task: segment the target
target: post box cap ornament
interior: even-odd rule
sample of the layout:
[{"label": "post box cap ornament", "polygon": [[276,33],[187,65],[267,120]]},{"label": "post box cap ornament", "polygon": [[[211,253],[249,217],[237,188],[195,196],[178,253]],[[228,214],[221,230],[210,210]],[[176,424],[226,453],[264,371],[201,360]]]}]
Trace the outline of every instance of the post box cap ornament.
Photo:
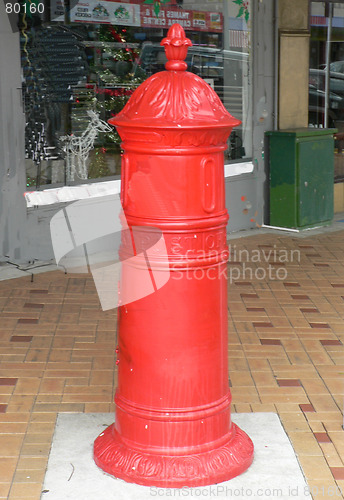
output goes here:
[{"label": "post box cap ornament", "polygon": [[[179,24],[174,24],[162,41],[167,57],[166,70],[153,75],[137,88],[122,111],[108,122],[115,125],[122,139],[123,156],[122,161],[121,199],[126,221],[131,232],[131,239],[126,231],[122,231],[122,265],[121,286],[135,288],[147,280],[152,290],[140,299],[120,306],[118,313],[118,345],[117,349],[118,383],[115,397],[116,409],[115,422],[100,434],[94,444],[94,460],[104,472],[126,481],[148,486],[181,488],[214,484],[228,480],[242,473],[251,465],[253,458],[253,444],[249,437],[231,421],[231,395],[228,382],[227,275],[228,248],[226,234],[228,216],[225,199],[223,151],[227,148],[228,135],[240,122],[229,114],[212,88],[198,76],[187,71],[186,57],[190,41]],[[139,250],[154,234],[151,229],[158,228],[164,238],[165,254],[151,248]],[[127,250],[126,241],[130,240],[137,253],[133,258]],[[162,275],[167,277],[162,287],[156,286]]]}]

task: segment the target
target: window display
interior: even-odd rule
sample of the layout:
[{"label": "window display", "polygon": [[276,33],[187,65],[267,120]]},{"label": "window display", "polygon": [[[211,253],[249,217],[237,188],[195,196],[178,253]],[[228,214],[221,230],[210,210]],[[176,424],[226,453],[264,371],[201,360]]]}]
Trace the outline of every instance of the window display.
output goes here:
[{"label": "window display", "polygon": [[[310,48],[309,106],[309,125],[317,127],[332,127],[338,130],[335,143],[335,182],[344,181],[344,157],[343,153],[344,133],[344,17],[344,5],[337,2],[323,2],[313,1],[311,5],[310,28],[311,33]],[[326,82],[328,74],[328,96],[326,96],[327,87]]]},{"label": "window display", "polygon": [[[164,70],[165,56],[159,41],[165,36],[170,25],[177,21],[184,27],[193,44],[188,55],[188,70],[200,76],[215,90],[230,113],[243,123],[230,137],[228,150],[225,154],[226,163],[251,156],[250,99],[251,84],[250,79],[249,2],[230,1],[229,9],[229,37],[224,35],[223,2],[213,2],[211,11],[183,8],[176,1],[149,4],[139,0],[124,3],[89,0],[85,2],[72,1],[68,12],[61,0],[51,0],[49,16],[21,14],[20,21],[23,87],[23,97],[26,119],[26,164],[28,189],[38,189],[42,186],[85,183],[89,179],[107,179],[121,176],[121,155],[120,140],[115,130],[106,128],[106,122],[121,110],[133,92],[144,80],[155,72]],[[80,146],[87,142],[87,147]]]}]

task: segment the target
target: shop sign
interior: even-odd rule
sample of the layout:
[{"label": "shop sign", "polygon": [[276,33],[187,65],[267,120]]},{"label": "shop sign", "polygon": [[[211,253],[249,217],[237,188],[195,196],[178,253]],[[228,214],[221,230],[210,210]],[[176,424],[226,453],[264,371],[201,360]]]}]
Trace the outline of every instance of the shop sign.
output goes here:
[{"label": "shop sign", "polygon": [[223,21],[222,14],[217,12],[191,11],[182,9],[174,10],[163,7],[161,8],[158,16],[156,16],[152,7],[141,5],[141,26],[148,28],[169,28],[173,23],[178,23],[186,30],[216,32],[222,32],[223,28]]},{"label": "shop sign", "polygon": [[[199,11],[161,7],[158,17],[154,12],[154,8],[148,5],[142,5],[131,3],[120,3],[104,0],[73,0],[70,12],[70,22],[139,26],[146,28],[164,28],[168,29],[173,23],[178,23],[186,30],[213,32],[223,32],[223,18],[222,13]],[[64,21],[64,0],[51,0],[52,4],[52,20],[57,21]]]},{"label": "shop sign", "polygon": [[85,1],[80,1],[70,9],[70,21],[75,22],[90,23],[135,26],[140,26],[140,6],[135,4],[118,3],[114,2],[94,0],[87,0]]},{"label": "shop sign", "polygon": [[65,9],[66,11],[64,0],[51,0],[50,3],[50,17],[51,21],[61,22],[65,22]]}]

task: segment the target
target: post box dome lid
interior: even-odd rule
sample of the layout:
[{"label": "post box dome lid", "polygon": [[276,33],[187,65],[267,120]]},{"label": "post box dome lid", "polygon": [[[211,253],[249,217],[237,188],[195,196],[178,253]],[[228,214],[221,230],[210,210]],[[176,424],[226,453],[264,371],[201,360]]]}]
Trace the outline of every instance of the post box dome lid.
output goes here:
[{"label": "post box dome lid", "polygon": [[176,22],[169,30],[166,38],[160,42],[165,48],[166,56],[168,60],[165,66],[166,70],[152,75],[136,89],[122,111],[109,121],[111,125],[129,127],[166,128],[209,128],[207,127],[231,128],[240,124],[240,120],[233,117],[225,108],[215,91],[201,77],[186,71],[187,67],[186,59],[188,47],[193,44],[185,35],[184,29]]}]

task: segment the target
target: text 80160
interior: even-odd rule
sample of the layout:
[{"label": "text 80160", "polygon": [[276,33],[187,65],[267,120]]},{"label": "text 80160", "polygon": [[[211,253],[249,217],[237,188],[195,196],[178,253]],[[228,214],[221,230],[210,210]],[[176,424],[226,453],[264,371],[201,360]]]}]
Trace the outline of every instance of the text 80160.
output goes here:
[{"label": "text 80160", "polygon": [[11,14],[13,13],[18,14],[22,13],[23,14],[43,14],[44,12],[44,4],[40,3],[26,2],[22,4],[18,2],[10,3],[9,2],[5,4],[7,14]]}]

